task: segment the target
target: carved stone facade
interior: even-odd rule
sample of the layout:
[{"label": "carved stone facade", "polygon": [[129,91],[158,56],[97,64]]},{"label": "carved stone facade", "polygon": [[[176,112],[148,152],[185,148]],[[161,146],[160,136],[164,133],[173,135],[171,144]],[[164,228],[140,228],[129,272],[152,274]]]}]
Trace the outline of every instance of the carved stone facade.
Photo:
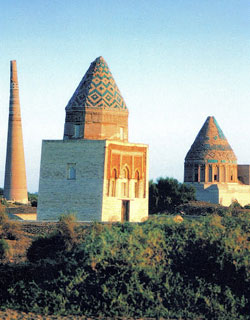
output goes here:
[{"label": "carved stone facade", "polygon": [[79,221],[126,221],[137,222],[144,221],[148,216],[148,145],[128,143],[128,111],[125,103],[104,59],[100,56],[92,63],[66,107],[66,115],[63,140],[43,141],[39,187],[38,220],[55,220],[62,214],[74,213]]},{"label": "carved stone facade", "polygon": [[103,209],[102,213],[104,221],[142,221],[147,219],[148,213],[148,149],[146,145],[113,142],[109,141],[107,146],[106,153],[104,186],[103,201]]},{"label": "carved stone facade", "polygon": [[[238,200],[243,205],[250,203],[250,193],[249,180],[246,184],[248,171],[246,166],[238,166],[236,157],[226,138],[214,117],[208,117],[187,154],[185,159],[184,170],[184,183],[192,183],[196,189],[196,196],[198,200],[209,201],[226,205],[230,205],[232,201]],[[231,188],[227,188],[230,183]],[[244,182],[246,185],[242,186]]]}]

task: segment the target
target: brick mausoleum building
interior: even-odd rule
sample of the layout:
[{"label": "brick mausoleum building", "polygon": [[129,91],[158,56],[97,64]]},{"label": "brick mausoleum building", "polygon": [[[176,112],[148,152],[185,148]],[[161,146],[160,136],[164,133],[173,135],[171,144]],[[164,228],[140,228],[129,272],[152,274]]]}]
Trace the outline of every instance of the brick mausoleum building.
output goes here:
[{"label": "brick mausoleum building", "polygon": [[128,110],[110,71],[104,59],[100,56],[90,66],[66,107],[66,115],[63,140],[44,140],[42,144],[42,150],[39,187],[38,220],[55,220],[62,214],[74,213],[79,221],[142,221],[148,217],[148,145],[128,143]]},{"label": "brick mausoleum building", "polygon": [[192,184],[196,190],[196,198],[199,200],[222,204],[222,205],[229,206],[232,202],[236,200],[242,205],[250,204],[250,165],[237,165],[237,159],[232,149],[214,117],[208,117],[187,154],[185,159],[184,172],[184,182]]}]

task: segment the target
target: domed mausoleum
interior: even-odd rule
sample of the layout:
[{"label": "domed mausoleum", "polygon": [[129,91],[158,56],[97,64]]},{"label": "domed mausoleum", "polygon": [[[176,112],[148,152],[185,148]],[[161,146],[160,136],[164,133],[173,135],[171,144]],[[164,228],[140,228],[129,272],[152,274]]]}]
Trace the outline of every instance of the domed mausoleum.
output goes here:
[{"label": "domed mausoleum", "polygon": [[197,200],[207,201],[224,205],[229,205],[236,200],[243,205],[250,203],[249,169],[249,165],[237,165],[237,159],[232,149],[220,127],[214,117],[209,116],[206,120],[185,158],[184,171],[184,182],[193,184],[196,189],[196,194]]},{"label": "domed mausoleum", "polygon": [[106,62],[102,57],[98,57],[90,66],[68,103],[66,107],[66,113],[63,140],[43,140],[39,185],[38,220],[55,220],[62,214],[74,213],[79,221],[130,221],[137,222],[145,220],[148,216],[148,146],[143,144],[128,143],[128,110]]}]

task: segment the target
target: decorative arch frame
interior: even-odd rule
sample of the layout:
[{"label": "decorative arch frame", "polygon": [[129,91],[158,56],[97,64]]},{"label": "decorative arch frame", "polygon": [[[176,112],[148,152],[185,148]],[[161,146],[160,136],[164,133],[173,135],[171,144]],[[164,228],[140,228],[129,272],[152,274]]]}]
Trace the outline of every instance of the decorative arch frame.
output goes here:
[{"label": "decorative arch frame", "polygon": [[114,197],[118,196],[117,195],[117,185],[118,173],[118,169],[115,167],[113,167],[111,171],[109,183],[109,196]]},{"label": "decorative arch frame", "polygon": [[122,194],[121,195],[126,198],[129,197],[129,187],[131,175],[131,172],[128,165],[126,164],[122,167],[121,174],[121,190]]},{"label": "decorative arch frame", "polygon": [[135,182],[134,185],[134,194],[135,198],[139,198],[140,196],[140,181],[141,177],[139,169],[136,169],[134,175]]}]

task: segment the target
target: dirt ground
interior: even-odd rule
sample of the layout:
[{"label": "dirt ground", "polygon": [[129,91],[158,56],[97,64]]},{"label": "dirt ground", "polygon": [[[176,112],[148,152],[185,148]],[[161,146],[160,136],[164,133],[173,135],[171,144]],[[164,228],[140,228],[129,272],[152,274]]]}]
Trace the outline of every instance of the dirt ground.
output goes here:
[{"label": "dirt ground", "polygon": [[[64,316],[58,316],[54,315],[48,316],[39,315],[31,313],[26,313],[18,311],[10,310],[9,309],[5,311],[0,311],[0,319],[3,320],[54,320],[135,320],[131,318],[118,317],[114,318],[102,318],[104,317],[93,318],[82,316],[76,316],[72,315]],[[136,320],[154,320],[151,318],[144,319],[141,318]],[[164,320],[163,318],[160,319]]]},{"label": "dirt ground", "polygon": [[65,317],[52,315],[50,316],[44,316],[31,313],[26,313],[18,311],[10,310],[9,309],[5,311],[0,311],[0,319],[3,320],[37,320],[35,319],[42,320],[57,320],[55,319],[62,320],[68,320],[66,319],[73,320],[87,320],[87,319],[91,320],[94,318],[89,318],[82,316],[69,316]]}]

